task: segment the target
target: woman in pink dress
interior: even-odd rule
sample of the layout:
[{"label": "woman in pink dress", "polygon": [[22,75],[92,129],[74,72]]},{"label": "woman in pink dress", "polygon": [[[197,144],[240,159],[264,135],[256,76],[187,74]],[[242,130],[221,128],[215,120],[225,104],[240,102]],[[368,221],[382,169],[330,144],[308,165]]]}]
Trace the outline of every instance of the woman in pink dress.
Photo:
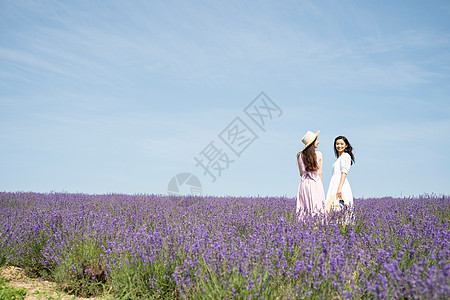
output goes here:
[{"label": "woman in pink dress", "polygon": [[315,150],[318,146],[319,142],[317,136],[320,131],[315,134],[309,130],[302,139],[302,141],[305,145],[302,151],[297,154],[297,160],[301,178],[298,189],[297,202],[297,207],[296,211],[299,218],[306,213],[316,215],[325,213],[325,198],[322,180],[322,156],[321,152]]}]

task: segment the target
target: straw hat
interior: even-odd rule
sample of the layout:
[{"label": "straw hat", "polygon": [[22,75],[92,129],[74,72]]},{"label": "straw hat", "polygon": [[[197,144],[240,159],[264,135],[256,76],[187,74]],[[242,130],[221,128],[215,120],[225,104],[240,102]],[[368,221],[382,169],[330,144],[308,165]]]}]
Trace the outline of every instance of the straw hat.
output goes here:
[{"label": "straw hat", "polygon": [[319,133],[321,131],[319,130],[314,134],[313,132],[309,131],[305,134],[301,141],[305,144],[305,145],[302,151],[306,149],[315,139]]},{"label": "straw hat", "polygon": [[349,204],[346,200],[342,198],[344,205],[340,202],[340,200],[336,198],[336,194],[333,194],[326,202],[326,209],[327,213],[338,212],[342,210],[346,207],[348,208]]}]

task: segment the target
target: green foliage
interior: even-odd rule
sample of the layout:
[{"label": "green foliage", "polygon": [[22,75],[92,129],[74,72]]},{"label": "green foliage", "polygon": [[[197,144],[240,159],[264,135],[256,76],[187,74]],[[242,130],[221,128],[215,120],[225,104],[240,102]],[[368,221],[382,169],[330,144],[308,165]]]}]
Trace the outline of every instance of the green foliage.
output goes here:
[{"label": "green foliage", "polygon": [[[176,266],[181,260],[176,261],[168,259],[164,256],[150,264],[138,259],[133,259],[130,254],[125,253],[118,263],[114,264],[111,269],[110,279],[109,283],[112,289],[112,293],[115,299],[173,299],[179,296],[174,282],[170,275],[174,272]],[[180,254],[180,258],[184,257]]]},{"label": "green foliage", "polygon": [[86,297],[98,296],[105,292],[107,279],[105,262],[101,258],[101,252],[100,245],[98,242],[87,240],[80,240],[75,243],[67,253],[63,263],[53,269],[52,274],[52,279],[57,282],[62,289],[66,292],[77,296]]},{"label": "green foliage", "polygon": [[0,278],[0,300],[6,300],[25,299],[26,293],[27,295],[27,290],[25,289],[15,289],[8,286],[6,281],[2,278]]}]

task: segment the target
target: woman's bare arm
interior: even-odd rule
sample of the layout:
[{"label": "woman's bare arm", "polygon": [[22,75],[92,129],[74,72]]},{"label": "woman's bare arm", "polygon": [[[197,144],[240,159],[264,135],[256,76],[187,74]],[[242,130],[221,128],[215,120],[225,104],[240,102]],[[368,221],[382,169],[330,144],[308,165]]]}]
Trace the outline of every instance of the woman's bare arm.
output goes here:
[{"label": "woman's bare arm", "polygon": [[336,197],[339,199],[342,199],[342,187],[345,181],[347,174],[343,172],[342,171],[340,180],[339,185],[337,191]]},{"label": "woman's bare arm", "polygon": [[301,153],[300,151],[297,155],[297,162],[300,174],[301,178],[302,176],[302,172],[300,167],[299,158]]},{"label": "woman's bare arm", "polygon": [[323,164],[322,154],[320,154],[319,165],[319,175],[321,180],[322,180],[322,176]]}]

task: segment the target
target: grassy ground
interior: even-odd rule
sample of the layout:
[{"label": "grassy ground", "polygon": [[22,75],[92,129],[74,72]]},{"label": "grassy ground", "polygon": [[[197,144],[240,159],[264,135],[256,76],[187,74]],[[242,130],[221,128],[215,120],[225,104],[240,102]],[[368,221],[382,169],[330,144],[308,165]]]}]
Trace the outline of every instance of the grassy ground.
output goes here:
[{"label": "grassy ground", "polygon": [[112,298],[105,295],[104,297],[88,298],[77,297],[63,292],[58,288],[56,283],[51,282],[37,278],[31,278],[26,275],[23,269],[15,267],[2,267],[0,270],[0,300],[25,299],[25,300],[46,299],[46,300],[55,299],[65,300],[72,299],[80,300],[85,299],[105,299]]}]

